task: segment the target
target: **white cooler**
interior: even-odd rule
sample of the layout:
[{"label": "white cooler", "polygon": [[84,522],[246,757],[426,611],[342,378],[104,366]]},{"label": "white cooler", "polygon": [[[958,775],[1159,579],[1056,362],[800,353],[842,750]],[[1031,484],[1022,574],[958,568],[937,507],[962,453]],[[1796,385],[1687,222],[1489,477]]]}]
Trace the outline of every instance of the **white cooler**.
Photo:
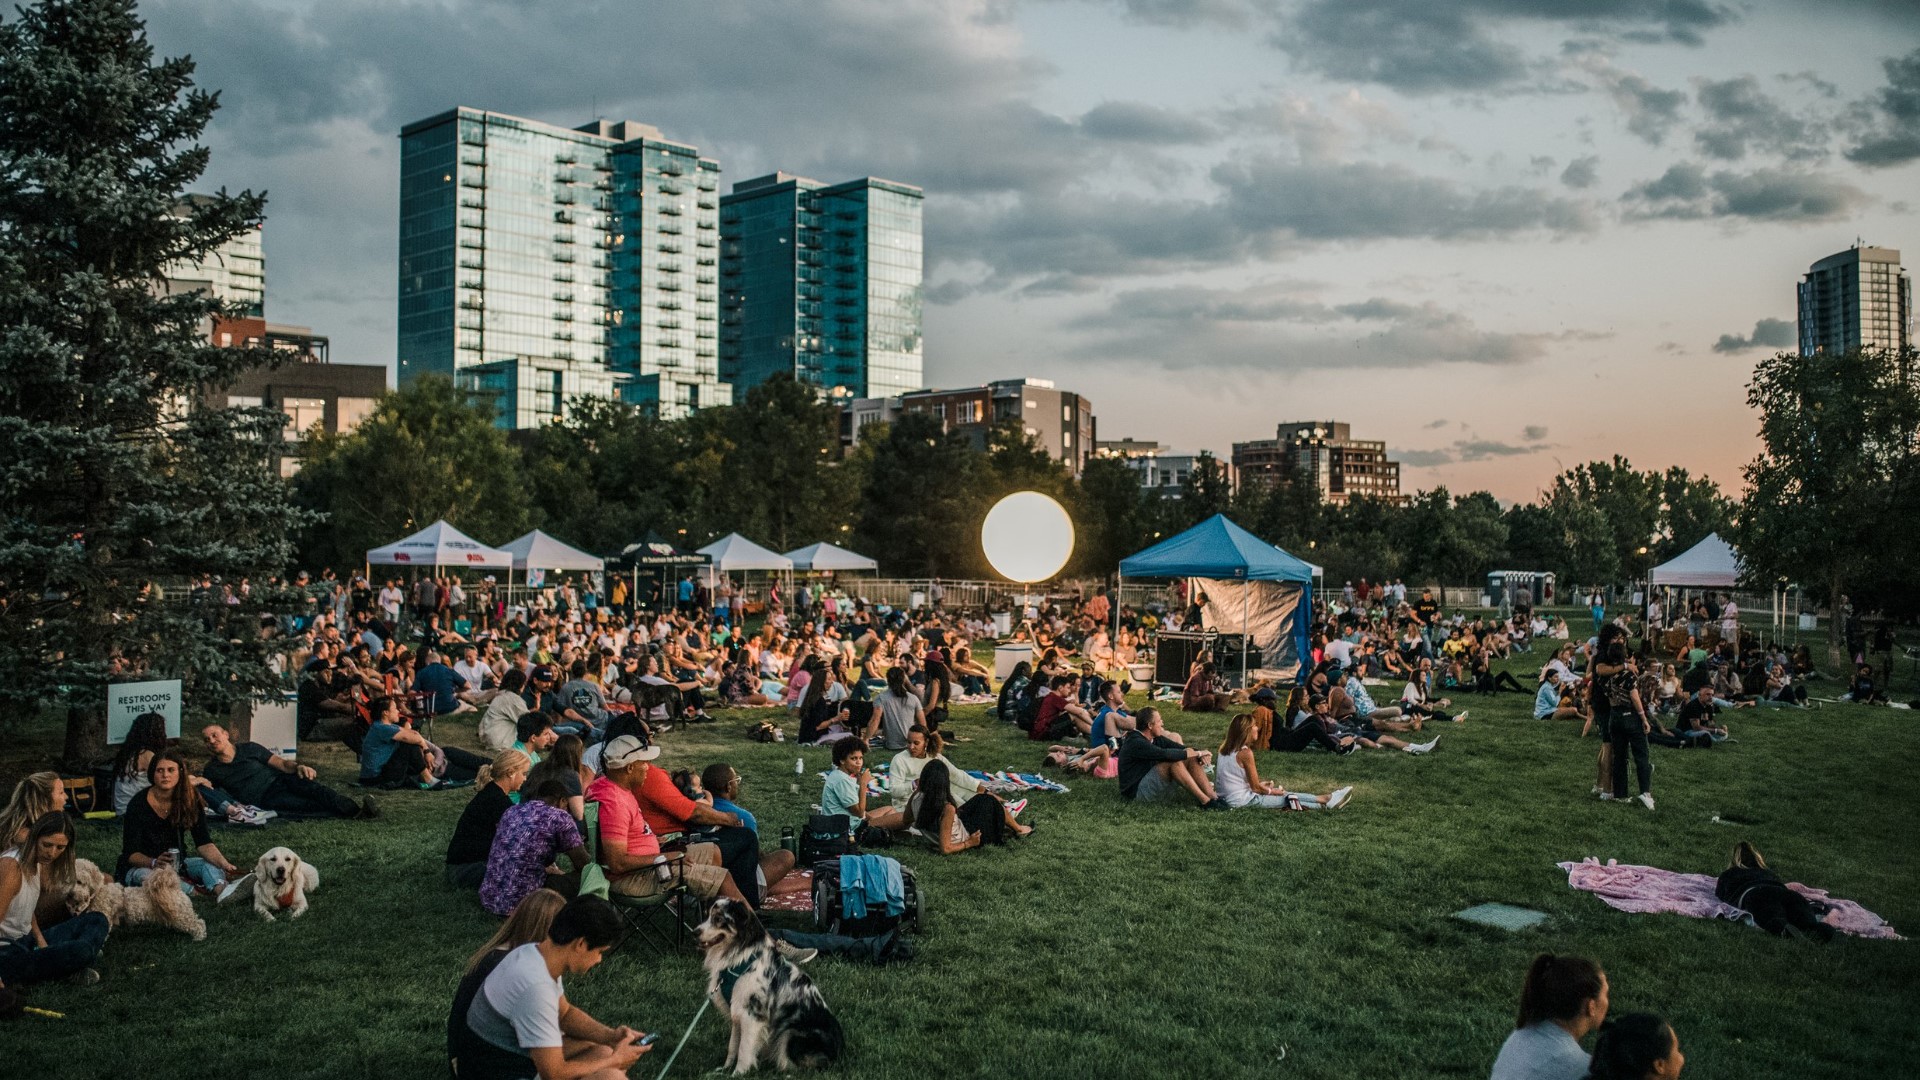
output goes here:
[{"label": "white cooler", "polygon": [[996,681],[1004,681],[1012,672],[1016,665],[1023,661],[1030,662],[1034,659],[1032,645],[1025,643],[1007,643],[996,645],[994,656]]}]

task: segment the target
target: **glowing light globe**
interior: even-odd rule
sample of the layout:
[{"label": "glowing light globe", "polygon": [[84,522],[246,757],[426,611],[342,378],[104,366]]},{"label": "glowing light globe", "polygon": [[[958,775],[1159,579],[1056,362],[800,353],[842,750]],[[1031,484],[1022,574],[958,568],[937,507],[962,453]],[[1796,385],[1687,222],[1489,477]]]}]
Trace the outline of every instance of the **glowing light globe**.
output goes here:
[{"label": "glowing light globe", "polygon": [[1051,497],[1037,492],[1025,491],[1008,495],[993,506],[982,523],[981,538],[986,558],[995,570],[1010,580],[1025,584],[1048,580],[1058,573],[1068,561],[1074,547],[1074,526],[1065,509]]}]

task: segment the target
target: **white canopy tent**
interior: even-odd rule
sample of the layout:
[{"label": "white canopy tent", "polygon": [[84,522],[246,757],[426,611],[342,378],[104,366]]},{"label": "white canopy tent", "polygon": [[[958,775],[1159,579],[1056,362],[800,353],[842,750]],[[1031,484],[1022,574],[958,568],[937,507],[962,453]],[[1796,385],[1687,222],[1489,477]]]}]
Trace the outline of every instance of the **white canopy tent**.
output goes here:
[{"label": "white canopy tent", "polygon": [[604,570],[605,560],[574,548],[539,530],[534,530],[504,545],[502,549],[511,554],[514,568],[520,570],[538,569],[547,570],[597,571]]},{"label": "white canopy tent", "polygon": [[515,558],[508,552],[481,544],[441,519],[412,535],[390,544],[367,550],[366,560],[369,565],[390,565],[444,567],[491,567],[512,568]]},{"label": "white canopy tent", "polygon": [[1705,539],[1675,558],[1652,569],[1649,580],[1652,585],[1663,586],[1718,588],[1732,589],[1739,581],[1739,562],[1737,552],[1716,534],[1709,534]]},{"label": "white canopy tent", "polygon": [[873,571],[878,569],[877,561],[869,557],[844,549],[832,544],[821,542],[786,553],[795,569],[803,571]]},{"label": "white canopy tent", "polygon": [[716,571],[724,573],[739,571],[780,571],[789,572],[794,569],[794,560],[787,556],[768,550],[735,532],[697,550],[710,557],[709,576]]}]

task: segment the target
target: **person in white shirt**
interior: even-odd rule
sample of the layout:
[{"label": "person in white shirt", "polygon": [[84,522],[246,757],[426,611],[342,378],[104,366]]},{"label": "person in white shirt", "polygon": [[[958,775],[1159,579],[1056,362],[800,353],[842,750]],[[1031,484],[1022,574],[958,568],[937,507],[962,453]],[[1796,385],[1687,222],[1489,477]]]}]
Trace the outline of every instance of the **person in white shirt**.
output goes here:
[{"label": "person in white shirt", "polygon": [[1343,637],[1334,637],[1327,642],[1324,652],[1325,657],[1330,660],[1336,660],[1344,668],[1351,667],[1352,644]]},{"label": "person in white shirt", "polygon": [[1535,957],[1525,977],[1516,1028],[1508,1035],[1491,1069],[1490,1080],[1582,1080],[1588,1073],[1591,1058],[1578,1041],[1600,1027],[1609,1009],[1609,986],[1605,974],[1597,964],[1581,957],[1541,954]]},{"label": "person in white shirt", "polygon": [[378,595],[378,602],[389,622],[395,622],[399,619],[400,610],[404,595],[398,586],[397,581],[389,581],[387,585],[383,587]]},{"label": "person in white shirt", "polygon": [[870,818],[869,822],[891,829],[903,828],[909,823],[906,814],[907,807],[921,773],[931,761],[940,761],[947,765],[951,797],[957,805],[963,805],[981,791],[981,782],[956,766],[944,757],[942,742],[938,734],[929,734],[923,725],[915,724],[909,728],[906,748],[894,756],[889,766],[888,783],[889,796],[896,816]]},{"label": "person in white shirt", "polygon": [[538,1077],[544,1080],[585,1077],[600,1080],[622,1077],[651,1046],[632,1027],[610,1027],[594,1019],[567,999],[562,978],[583,975],[599,964],[626,927],[610,902],[591,895],[572,900],[556,914],[544,940],[523,945],[506,954],[488,974],[456,1029],[450,1046],[461,1077]]},{"label": "person in white shirt", "polygon": [[487,690],[487,683],[491,681],[493,676],[492,669],[480,660],[478,648],[472,645],[463,647],[461,657],[453,666],[456,673],[465,681],[468,694],[478,695]]}]

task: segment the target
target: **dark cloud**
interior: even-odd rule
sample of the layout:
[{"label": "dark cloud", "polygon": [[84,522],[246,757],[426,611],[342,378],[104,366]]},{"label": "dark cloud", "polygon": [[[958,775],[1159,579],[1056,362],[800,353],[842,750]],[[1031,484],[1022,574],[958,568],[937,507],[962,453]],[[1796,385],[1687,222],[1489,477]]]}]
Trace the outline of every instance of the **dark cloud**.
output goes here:
[{"label": "dark cloud", "polygon": [[1272,4],[1261,0],[1121,0],[1121,6],[1129,19],[1146,24],[1186,28],[1206,24],[1211,24],[1233,29],[1244,29],[1271,11]]},{"label": "dark cloud", "polygon": [[1695,145],[1709,157],[1731,161],[1745,157],[1749,150],[1780,155],[1791,160],[1812,160],[1827,156],[1825,131],[1817,131],[1809,121],[1796,115],[1762,90],[1759,81],[1750,74],[1726,81],[1702,81],[1696,95],[1707,119],[1694,133]]},{"label": "dark cloud", "polygon": [[1599,157],[1594,155],[1578,157],[1567,165],[1561,174],[1560,181],[1569,188],[1584,190],[1597,184]]},{"label": "dark cloud", "polygon": [[1872,168],[1900,165],[1920,158],[1920,48],[1903,57],[1882,61],[1889,83],[1875,94],[1865,108],[1870,118],[1868,133],[1845,153],[1847,158],[1858,164]]},{"label": "dark cloud", "polygon": [[1433,467],[1453,463],[1457,458],[1452,450],[1389,450],[1390,459],[1399,461],[1404,467]]},{"label": "dark cloud", "polygon": [[[1540,24],[1637,41],[1670,41],[1699,46],[1704,32],[1732,20],[1733,8],[1697,0],[1461,0],[1442,4],[1427,0],[1305,0],[1274,30],[1273,41],[1302,67],[1339,80],[1375,82],[1409,93],[1483,91],[1516,84],[1531,75],[1536,63],[1518,46],[1497,36],[1496,29],[1523,30]],[[1655,96],[1644,107],[1657,111],[1665,102],[1658,91],[1642,87]]]},{"label": "dark cloud", "polygon": [[1847,183],[1819,173],[1764,168],[1747,173],[1720,171],[1709,174],[1700,164],[1681,163],[1671,167],[1659,178],[1634,186],[1622,198],[1628,218],[1635,220],[1662,219],[1692,220],[1718,218],[1784,222],[1818,222],[1845,219],[1874,200],[1863,191]]},{"label": "dark cloud", "polygon": [[1797,332],[1794,324],[1783,319],[1763,318],[1757,321],[1751,333],[1744,337],[1733,334],[1723,334],[1712,347],[1712,351],[1719,353],[1736,353],[1757,348],[1784,349],[1797,345]]},{"label": "dark cloud", "polygon": [[1212,125],[1194,116],[1135,102],[1105,102],[1084,114],[1079,123],[1081,131],[1095,139],[1170,144],[1199,144],[1214,141],[1219,133]]},{"label": "dark cloud", "polygon": [[1523,430],[1523,438],[1531,442],[1536,442],[1545,439],[1548,434],[1548,428],[1540,425],[1528,425]]},{"label": "dark cloud", "polygon": [[1590,41],[1570,42],[1565,51],[1576,67],[1584,71],[1614,102],[1625,118],[1627,130],[1652,145],[1661,145],[1672,127],[1679,122],[1687,97],[1683,91],[1660,88],[1640,73],[1616,66],[1611,59],[1611,48],[1602,43]]},{"label": "dark cloud", "polygon": [[1430,422],[1422,427],[1428,430],[1433,430],[1445,427],[1449,422],[1446,418],[1441,418]]},{"label": "dark cloud", "polygon": [[1535,454],[1552,448],[1552,444],[1545,442],[1547,431],[1544,427],[1530,426],[1525,429],[1522,442],[1516,443],[1476,438],[1459,439],[1446,447],[1433,449],[1391,451],[1390,456],[1405,466],[1427,467]]}]

